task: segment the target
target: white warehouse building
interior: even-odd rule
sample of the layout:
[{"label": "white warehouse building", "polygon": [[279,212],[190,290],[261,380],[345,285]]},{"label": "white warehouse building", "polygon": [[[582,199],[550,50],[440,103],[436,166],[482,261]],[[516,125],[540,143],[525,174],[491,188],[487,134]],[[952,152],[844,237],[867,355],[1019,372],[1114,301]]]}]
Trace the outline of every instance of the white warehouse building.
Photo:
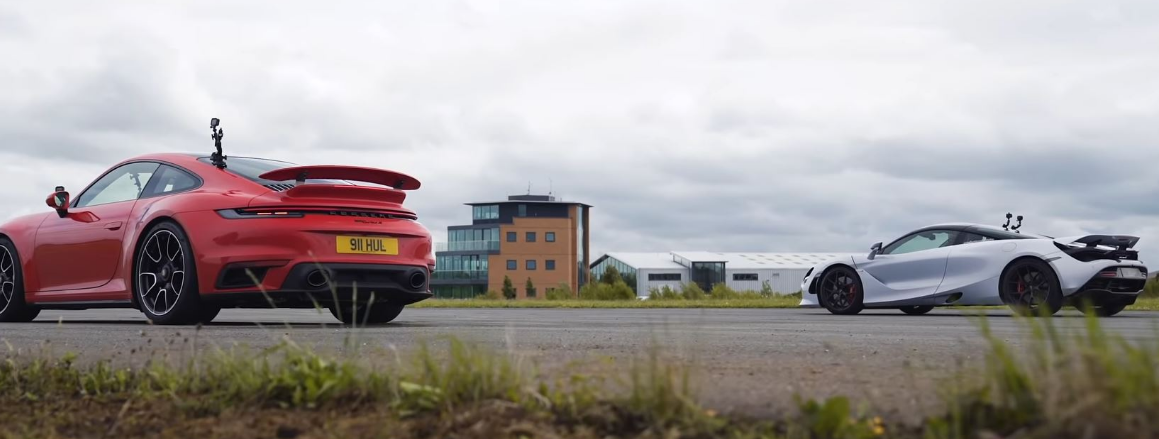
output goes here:
[{"label": "white warehouse building", "polygon": [[716,284],[723,283],[737,291],[761,291],[766,282],[775,293],[788,294],[799,292],[801,282],[807,271],[815,265],[833,258],[853,255],[846,253],[759,253],[745,252],[729,253],[698,251],[656,253],[630,253],[616,252],[604,254],[591,265],[591,274],[593,281],[599,279],[609,267],[615,267],[627,283],[634,288],[638,297],[647,297],[653,288],[659,289],[666,285],[678,291],[682,283],[696,282],[707,292]]}]

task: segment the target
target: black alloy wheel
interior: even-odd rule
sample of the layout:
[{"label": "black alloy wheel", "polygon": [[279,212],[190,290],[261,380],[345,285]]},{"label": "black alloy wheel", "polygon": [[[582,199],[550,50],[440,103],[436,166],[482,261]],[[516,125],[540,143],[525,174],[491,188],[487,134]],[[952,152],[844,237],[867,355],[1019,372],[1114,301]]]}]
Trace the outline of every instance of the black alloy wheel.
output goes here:
[{"label": "black alloy wheel", "polygon": [[200,302],[193,252],[183,231],[175,223],[163,222],[152,228],[146,235],[139,248],[134,271],[134,285],[136,297],[141,310],[152,322],[159,324],[181,324],[206,323],[217,315],[216,309],[202,306]]},{"label": "black alloy wheel", "polygon": [[826,271],[823,275],[818,286],[818,293],[820,304],[833,314],[844,315],[858,314],[864,307],[863,302],[863,291],[861,282],[856,272],[847,267],[835,267]]},{"label": "black alloy wheel", "polygon": [[1041,260],[1028,258],[1014,261],[1003,273],[999,292],[1002,299],[1010,308],[1020,315],[1031,316],[1049,316],[1055,314],[1062,307],[1063,299],[1060,285],[1056,275],[1050,266]]},{"label": "black alloy wheel", "polygon": [[922,315],[927,313],[933,310],[935,308],[932,306],[909,306],[905,307],[901,307],[900,310],[904,313],[910,315]]},{"label": "black alloy wheel", "polygon": [[24,294],[21,264],[14,244],[6,239],[0,237],[0,322],[25,322],[32,321],[39,313],[39,308],[26,304]]}]

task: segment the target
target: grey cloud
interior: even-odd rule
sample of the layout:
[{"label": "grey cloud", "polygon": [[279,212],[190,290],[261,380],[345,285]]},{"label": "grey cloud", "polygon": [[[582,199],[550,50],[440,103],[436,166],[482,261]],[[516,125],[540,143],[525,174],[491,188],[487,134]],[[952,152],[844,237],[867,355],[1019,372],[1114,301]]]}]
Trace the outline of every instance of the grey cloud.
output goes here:
[{"label": "grey cloud", "polygon": [[78,182],[124,156],[159,150],[208,150],[205,118],[223,118],[229,153],[277,157],[302,162],[345,162],[392,168],[418,176],[425,186],[407,200],[439,237],[448,225],[470,221],[465,201],[480,201],[549,186],[566,198],[592,204],[596,251],[695,249],[759,251],[859,251],[918,226],[949,221],[999,222],[1006,211],[1027,215],[1029,228],[1055,234],[1107,229],[1122,233],[1155,233],[1157,183],[1147,172],[1158,159],[1159,61],[1152,57],[1159,21],[1150,2],[1129,0],[1021,3],[886,1],[870,9],[854,2],[631,2],[526,4],[431,2],[416,6],[387,2],[321,10],[293,1],[247,4],[188,2],[141,9],[134,1],[60,8],[27,1],[0,11],[0,28],[14,20],[24,24],[10,62],[23,68],[0,72],[6,105],[0,105],[3,157],[45,168],[4,182],[2,218],[37,204],[60,171]]}]

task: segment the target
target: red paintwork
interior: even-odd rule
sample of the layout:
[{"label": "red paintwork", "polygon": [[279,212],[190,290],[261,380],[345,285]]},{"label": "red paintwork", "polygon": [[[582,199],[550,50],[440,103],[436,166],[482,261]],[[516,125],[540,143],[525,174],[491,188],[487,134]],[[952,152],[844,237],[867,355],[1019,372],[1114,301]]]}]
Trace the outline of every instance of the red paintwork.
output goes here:
[{"label": "red paintwork", "polygon": [[261,174],[260,178],[276,181],[293,181],[301,176],[312,179],[338,179],[373,183],[391,187],[401,190],[417,190],[422,184],[411,176],[393,171],[371,168],[348,166],[320,165],[322,166],[299,166],[280,169]]},{"label": "red paintwork", "polygon": [[[204,295],[237,290],[215,290],[216,279],[224,263],[247,262],[276,267],[269,271],[262,286],[269,291],[279,289],[291,266],[301,262],[376,263],[422,266],[433,270],[434,262],[431,234],[421,223],[412,220],[313,215],[297,218],[224,219],[216,211],[220,209],[266,207],[279,208],[354,209],[415,215],[401,204],[403,192],[394,189],[321,185],[305,185],[286,192],[277,192],[184,154],[154,154],[127,160],[109,169],[134,161],[152,161],[176,166],[200,176],[204,183],[197,189],[176,194],[69,210],[63,219],[54,210],[18,218],[0,226],[0,234],[14,242],[23,268],[26,299],[29,303],[57,302],[131,301],[133,257],[137,243],[154,221],[165,219],[176,221],[187,233],[195,256],[199,290]],[[399,237],[399,256],[337,254],[335,236],[341,234],[381,235]],[[363,172],[370,168],[326,167],[326,174],[311,173],[311,178],[363,180],[365,174],[347,175],[340,170]],[[402,175],[378,169],[381,174]],[[417,179],[409,187],[419,187]]]}]

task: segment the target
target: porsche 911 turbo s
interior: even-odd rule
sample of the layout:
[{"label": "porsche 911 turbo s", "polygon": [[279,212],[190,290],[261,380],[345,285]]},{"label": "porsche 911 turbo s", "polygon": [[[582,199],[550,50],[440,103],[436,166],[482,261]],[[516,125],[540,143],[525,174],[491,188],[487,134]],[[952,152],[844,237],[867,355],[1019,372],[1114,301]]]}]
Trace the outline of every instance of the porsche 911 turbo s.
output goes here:
[{"label": "porsche 911 turbo s", "polygon": [[1006,305],[1023,315],[1052,315],[1065,305],[1072,305],[1087,313],[1108,316],[1115,315],[1134,302],[1145,286],[1148,270],[1132,249],[1140,238],[1131,236],[1092,235],[1060,238],[1020,233],[1020,223],[1012,230],[1008,225],[1001,227],[973,224],[949,224],[929,226],[904,235],[887,245],[875,244],[866,256],[838,258],[812,267],[802,282],[802,307],[823,307],[834,314],[855,314],[866,308],[892,308],[911,314],[925,314],[937,306],[958,305]]},{"label": "porsche 911 turbo s", "polygon": [[419,180],[396,171],[354,166],[301,166],[263,158],[226,157],[220,153],[220,130],[215,130],[218,151],[209,156],[193,154],[150,154],[126,160],[110,168],[74,198],[60,186],[45,200],[53,211],[16,218],[0,227],[0,321],[31,321],[43,309],[136,308],[157,324],[192,324],[210,322],[222,308],[245,307],[327,308],[344,323],[382,324],[397,318],[404,306],[431,297],[428,281],[435,265],[430,234],[413,211],[402,206],[407,191],[420,188]]}]

